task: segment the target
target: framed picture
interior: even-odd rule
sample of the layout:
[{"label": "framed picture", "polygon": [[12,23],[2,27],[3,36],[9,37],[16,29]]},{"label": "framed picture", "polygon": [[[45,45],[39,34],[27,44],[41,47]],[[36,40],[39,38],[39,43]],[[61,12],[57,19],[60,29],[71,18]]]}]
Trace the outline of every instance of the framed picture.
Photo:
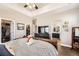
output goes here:
[{"label": "framed picture", "polygon": [[55,26],[57,27],[54,27],[53,31],[56,32],[60,32],[60,26]]},{"label": "framed picture", "polygon": [[17,23],[17,29],[20,30],[24,30],[25,25],[21,23]]},{"label": "framed picture", "polygon": [[63,29],[67,32],[68,32],[68,26],[69,22],[67,21],[65,21],[63,25]]}]

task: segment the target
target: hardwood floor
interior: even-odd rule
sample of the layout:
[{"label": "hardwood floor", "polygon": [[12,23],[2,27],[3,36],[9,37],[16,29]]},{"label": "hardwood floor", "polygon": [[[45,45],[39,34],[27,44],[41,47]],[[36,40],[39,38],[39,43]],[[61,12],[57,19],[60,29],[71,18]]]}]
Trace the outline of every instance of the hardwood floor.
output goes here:
[{"label": "hardwood floor", "polygon": [[68,47],[65,47],[60,45],[61,43],[61,41],[59,39],[53,38],[54,39],[58,41],[57,47],[58,45],[58,50],[59,56],[79,56],[79,49],[72,49]]},{"label": "hardwood floor", "polygon": [[72,49],[67,47],[59,46],[58,45],[58,50],[59,56],[79,56],[79,49]]},{"label": "hardwood floor", "polygon": [[79,56],[79,49],[72,49],[68,47],[62,46],[60,45],[61,43],[59,40],[57,46],[58,46],[58,50],[59,56]]},{"label": "hardwood floor", "polygon": [[[72,49],[68,47],[65,47],[60,45],[61,43],[59,39],[53,38],[52,41],[54,39],[58,41],[58,45],[57,43],[58,48],[58,52],[59,56],[79,56],[79,49]],[[42,39],[43,39],[43,38],[42,37]]]}]

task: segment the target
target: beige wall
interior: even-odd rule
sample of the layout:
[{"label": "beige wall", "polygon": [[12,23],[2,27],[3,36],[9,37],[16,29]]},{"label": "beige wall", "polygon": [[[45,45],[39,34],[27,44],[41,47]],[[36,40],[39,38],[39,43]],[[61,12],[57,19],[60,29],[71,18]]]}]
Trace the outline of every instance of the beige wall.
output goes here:
[{"label": "beige wall", "polygon": [[[31,25],[31,18],[30,18],[27,16],[20,13],[9,8],[4,7],[4,8],[0,6],[0,39],[1,39],[1,19],[9,20],[12,21],[11,26],[11,39],[13,39],[21,37],[25,35],[26,35],[26,28],[23,30],[17,30],[17,23],[22,23],[26,25],[29,24]],[[0,41],[1,41],[1,40],[0,40]]]},{"label": "beige wall", "polygon": [[[50,35],[51,37],[51,32],[53,32],[53,27],[57,25],[61,26],[60,27],[60,37],[62,44],[67,45],[65,46],[71,47],[72,38],[71,37],[71,33],[72,31],[71,30],[73,26],[78,26],[79,25],[78,22],[79,21],[78,14],[79,10],[78,12],[79,9],[77,7],[76,9],[72,9],[67,11],[60,12],[62,13],[53,14],[52,11],[48,13],[37,16],[36,15],[37,20],[37,24],[38,26],[41,25],[46,25],[50,26]],[[69,32],[68,30],[68,32],[64,31],[62,26],[63,26],[64,21],[68,21],[69,22],[68,27]]]}]

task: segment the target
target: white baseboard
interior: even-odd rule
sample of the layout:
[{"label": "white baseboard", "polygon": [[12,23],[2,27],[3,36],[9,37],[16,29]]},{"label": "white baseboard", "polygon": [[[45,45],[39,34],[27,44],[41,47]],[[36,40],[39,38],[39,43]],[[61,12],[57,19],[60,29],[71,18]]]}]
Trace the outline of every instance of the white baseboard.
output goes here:
[{"label": "white baseboard", "polygon": [[62,44],[60,45],[63,46],[71,48],[73,46]]}]

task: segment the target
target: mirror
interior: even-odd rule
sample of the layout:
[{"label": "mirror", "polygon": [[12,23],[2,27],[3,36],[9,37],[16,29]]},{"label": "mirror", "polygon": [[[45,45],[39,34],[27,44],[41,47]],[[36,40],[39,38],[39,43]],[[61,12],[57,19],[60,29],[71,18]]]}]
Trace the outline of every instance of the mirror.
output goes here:
[{"label": "mirror", "polygon": [[79,28],[75,28],[75,36],[79,36]]}]

